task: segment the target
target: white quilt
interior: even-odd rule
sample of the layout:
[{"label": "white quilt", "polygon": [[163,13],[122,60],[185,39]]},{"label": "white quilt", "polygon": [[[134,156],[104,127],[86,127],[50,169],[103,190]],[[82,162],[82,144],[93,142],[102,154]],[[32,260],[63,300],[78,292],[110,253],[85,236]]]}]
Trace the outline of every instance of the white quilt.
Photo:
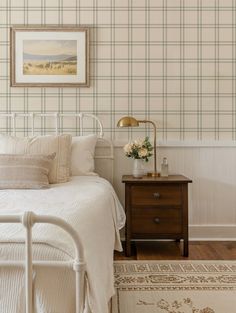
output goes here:
[{"label": "white quilt", "polygon": [[[125,215],[122,207],[111,185],[105,180],[100,177],[71,177],[71,181],[67,183],[54,185],[50,188],[45,190],[0,190],[0,214],[18,214],[28,210],[39,214],[59,216],[69,223],[77,230],[85,249],[85,259],[88,278],[88,289],[86,293],[86,299],[87,307],[85,312],[100,313],[108,313],[107,303],[114,292],[113,281],[113,249],[121,250],[119,231],[125,224]],[[48,271],[38,270],[34,273],[35,296],[34,301],[36,308],[35,313],[74,313],[75,305],[74,282],[74,273],[68,270],[57,269]],[[70,237],[61,229],[51,225],[43,224],[36,224],[33,229],[33,238],[36,243],[33,253],[34,259],[41,260],[47,259],[52,260],[67,260],[74,256],[73,246]],[[4,268],[0,270],[0,312],[9,313],[24,313],[24,288],[23,271],[19,269]],[[24,247],[21,243],[24,239],[24,230],[21,224],[0,224],[0,259],[21,259],[24,254]]]}]

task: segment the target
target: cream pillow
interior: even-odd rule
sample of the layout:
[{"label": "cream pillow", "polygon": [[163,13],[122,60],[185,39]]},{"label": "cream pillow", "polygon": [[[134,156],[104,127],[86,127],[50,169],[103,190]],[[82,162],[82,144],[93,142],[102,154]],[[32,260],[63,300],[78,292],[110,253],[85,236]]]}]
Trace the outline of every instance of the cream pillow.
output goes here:
[{"label": "cream pillow", "polygon": [[49,181],[48,177],[52,164],[53,160],[55,157],[55,153],[47,156],[39,155],[29,155],[7,154],[0,154],[0,189],[38,189],[45,188],[49,186]]},{"label": "cream pillow", "polygon": [[94,162],[95,148],[97,141],[97,135],[88,135],[86,136],[82,136],[74,137],[72,138],[71,155],[71,174],[72,176],[93,175],[98,175],[94,173],[95,166]]},{"label": "cream pillow", "polygon": [[53,161],[52,167],[49,174],[49,183],[61,183],[69,181],[70,171],[71,145],[71,135],[63,134],[61,135],[49,135],[45,136],[25,137],[16,137],[5,135],[0,135],[0,154],[26,154],[37,155],[41,154],[46,155],[56,153],[56,157]]}]

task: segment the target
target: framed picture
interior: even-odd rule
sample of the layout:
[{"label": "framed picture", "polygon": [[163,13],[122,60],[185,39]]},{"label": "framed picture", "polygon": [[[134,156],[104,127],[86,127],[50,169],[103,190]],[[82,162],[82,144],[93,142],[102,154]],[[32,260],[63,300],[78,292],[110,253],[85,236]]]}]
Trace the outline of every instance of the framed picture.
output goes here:
[{"label": "framed picture", "polygon": [[46,27],[32,26],[26,27],[16,26],[11,28],[11,58],[10,62],[11,68],[11,86],[34,87],[85,87],[89,86],[89,28],[64,27]]}]

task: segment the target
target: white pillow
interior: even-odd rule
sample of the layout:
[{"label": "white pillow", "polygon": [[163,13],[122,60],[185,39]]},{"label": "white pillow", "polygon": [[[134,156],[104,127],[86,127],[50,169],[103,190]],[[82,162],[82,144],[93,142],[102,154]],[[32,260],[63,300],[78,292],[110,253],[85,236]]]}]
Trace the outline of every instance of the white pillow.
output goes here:
[{"label": "white pillow", "polygon": [[72,138],[71,155],[71,176],[79,176],[98,175],[94,173],[95,166],[94,162],[95,148],[97,141],[97,135],[88,135],[86,136],[82,136],[74,137]]},{"label": "white pillow", "polygon": [[47,155],[49,154],[56,153],[56,157],[53,161],[52,167],[49,173],[49,183],[61,183],[69,181],[70,171],[71,145],[72,136],[64,134],[60,135],[34,136],[36,137],[16,137],[0,134],[0,154],[32,154],[30,155],[41,154]]}]

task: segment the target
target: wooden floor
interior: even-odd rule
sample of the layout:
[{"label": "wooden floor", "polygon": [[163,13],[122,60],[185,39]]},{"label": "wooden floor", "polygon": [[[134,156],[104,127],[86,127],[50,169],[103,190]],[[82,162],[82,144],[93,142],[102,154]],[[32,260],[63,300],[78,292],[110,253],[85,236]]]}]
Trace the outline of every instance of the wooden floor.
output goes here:
[{"label": "wooden floor", "polygon": [[229,241],[225,242],[219,241],[215,242],[203,241],[190,242],[189,247],[189,256],[190,257],[186,258],[181,255],[182,248],[181,244],[173,241],[161,241],[157,242],[136,242],[132,247],[132,257],[126,257],[124,252],[115,252],[115,260],[184,260],[236,260],[236,241],[230,242]]}]

